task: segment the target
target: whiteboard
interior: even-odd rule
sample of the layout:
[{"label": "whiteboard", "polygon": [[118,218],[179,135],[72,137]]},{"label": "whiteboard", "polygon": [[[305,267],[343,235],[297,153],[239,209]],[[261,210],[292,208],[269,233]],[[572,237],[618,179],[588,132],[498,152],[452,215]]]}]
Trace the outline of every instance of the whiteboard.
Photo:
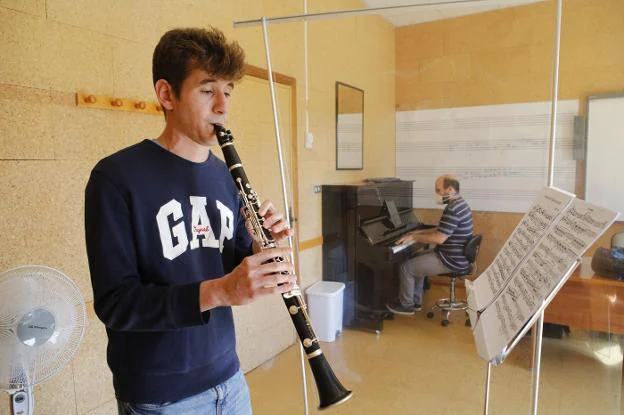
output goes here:
[{"label": "whiteboard", "polygon": [[[473,210],[508,212],[525,212],[547,181],[547,173],[551,102],[524,103],[409,111],[399,111],[396,115],[396,148],[397,176],[402,179],[414,181],[414,208],[439,208],[433,201],[435,179],[441,175],[448,174],[455,175],[460,180],[460,191]],[[576,163],[573,150],[574,118],[578,113],[578,100],[567,100],[558,102],[557,132],[554,186],[574,193],[576,180]]]},{"label": "whiteboard", "polygon": [[586,176],[585,185],[586,192],[585,197],[587,201],[618,212],[624,213],[624,95],[589,97],[588,102]]}]

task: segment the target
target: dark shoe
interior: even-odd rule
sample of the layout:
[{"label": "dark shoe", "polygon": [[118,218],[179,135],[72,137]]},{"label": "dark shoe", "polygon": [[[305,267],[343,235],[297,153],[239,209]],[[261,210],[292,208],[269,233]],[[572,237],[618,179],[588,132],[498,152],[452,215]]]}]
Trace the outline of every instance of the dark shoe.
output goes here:
[{"label": "dark shoe", "polygon": [[415,307],[406,307],[401,304],[398,300],[395,300],[391,302],[386,304],[386,308],[390,311],[396,314],[407,315],[414,315],[416,310],[415,311]]}]

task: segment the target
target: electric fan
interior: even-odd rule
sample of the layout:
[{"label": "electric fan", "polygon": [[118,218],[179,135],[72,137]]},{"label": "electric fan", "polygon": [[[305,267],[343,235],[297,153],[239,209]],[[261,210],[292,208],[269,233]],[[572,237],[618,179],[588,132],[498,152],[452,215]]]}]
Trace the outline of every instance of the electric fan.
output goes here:
[{"label": "electric fan", "polygon": [[77,286],[63,272],[44,266],[22,266],[0,274],[0,389],[6,390],[10,396],[11,415],[29,415],[33,413],[34,404],[33,387],[56,374],[70,361],[77,350],[85,332],[86,316],[84,300]]}]

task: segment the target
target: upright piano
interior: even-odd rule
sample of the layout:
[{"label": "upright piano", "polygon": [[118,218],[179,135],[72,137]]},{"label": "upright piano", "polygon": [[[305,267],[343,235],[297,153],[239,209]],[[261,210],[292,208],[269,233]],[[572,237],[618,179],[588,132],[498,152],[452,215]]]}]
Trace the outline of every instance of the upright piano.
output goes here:
[{"label": "upright piano", "polygon": [[412,211],[412,181],[397,181],[369,182],[352,185],[322,185],[323,280],[344,282],[345,286],[343,302],[343,325],[348,327],[379,332],[383,329],[383,320],[392,318],[392,314],[386,310],[385,303],[398,294],[398,267],[404,260],[425,250],[428,246],[419,244],[396,246],[394,242],[407,232],[433,227],[421,223]]}]

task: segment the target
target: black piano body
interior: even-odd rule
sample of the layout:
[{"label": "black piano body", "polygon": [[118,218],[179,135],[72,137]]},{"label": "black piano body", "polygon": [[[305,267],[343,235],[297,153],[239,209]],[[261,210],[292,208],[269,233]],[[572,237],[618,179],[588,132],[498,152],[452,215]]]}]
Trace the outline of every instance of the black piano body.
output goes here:
[{"label": "black piano body", "polygon": [[344,282],[345,286],[343,302],[343,324],[347,327],[381,332],[384,320],[393,317],[386,309],[384,304],[398,293],[398,267],[404,260],[425,250],[427,246],[420,244],[412,245],[399,250],[394,246],[397,239],[404,234],[413,230],[430,228],[432,226],[421,224],[412,211],[412,181],[395,181],[379,183],[367,183],[355,185],[322,185],[323,280]]}]

